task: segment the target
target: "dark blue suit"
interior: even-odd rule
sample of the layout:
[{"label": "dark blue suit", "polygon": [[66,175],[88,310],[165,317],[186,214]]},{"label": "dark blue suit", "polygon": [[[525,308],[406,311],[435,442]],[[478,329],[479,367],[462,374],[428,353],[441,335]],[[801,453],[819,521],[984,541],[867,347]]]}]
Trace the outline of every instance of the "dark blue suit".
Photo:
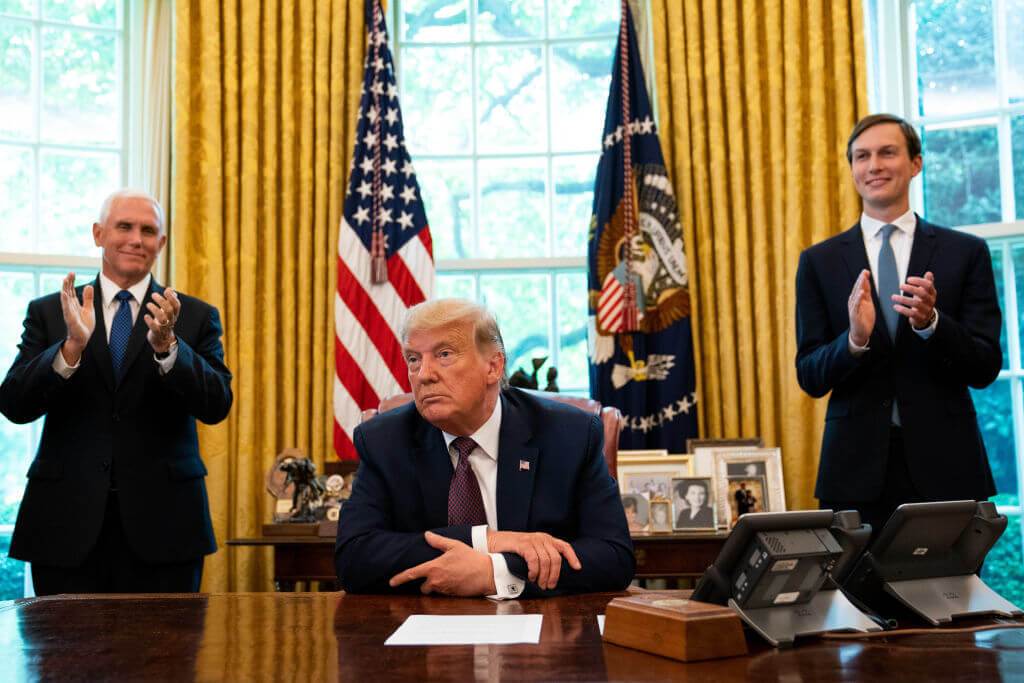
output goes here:
[{"label": "dark blue suit", "polygon": [[885,485],[893,398],[898,401],[907,471],[920,498],[928,500],[983,499],[996,493],[968,387],[984,388],[997,378],[1002,358],[999,340],[1001,320],[989,251],[983,239],[935,226],[918,217],[907,271],[908,277],[933,272],[939,318],[934,334],[926,341],[911,329],[908,318],[900,314],[895,343],[891,342],[880,311],[882,305],[872,282],[876,321],[866,353],[856,358],[848,349],[848,298],[861,269],[870,269],[859,224],[802,252],[796,278],[797,377],[801,387],[814,398],[830,393],[815,494],[822,501],[871,501],[880,495]]},{"label": "dark blue suit", "polygon": [[224,364],[219,316],[215,308],[188,295],[178,294],[181,306],[175,326],[178,358],[169,374],[159,374],[143,318],[152,295],[165,289],[152,281],[132,329],[119,376],[115,378],[109,352],[98,279],[93,283],[96,326],[74,374],[65,381],[51,366],[67,334],[58,292],[30,302],[18,355],[0,388],[0,411],[13,422],[26,423],[46,415],[38,452],[31,465],[10,548],[11,557],[52,567],[71,568],[81,565],[98,539],[108,505],[108,491],[115,486],[125,540],[143,561],[160,565],[198,559],[216,550],[204,479],[207,471],[199,455],[196,419],[212,424],[225,418],[232,403],[231,376]]},{"label": "dark blue suit", "polygon": [[[542,592],[535,583],[528,582],[523,595],[549,595],[625,589],[636,570],[631,541],[617,486],[602,455],[603,428],[597,417],[567,405],[533,397],[517,389],[503,390],[496,489],[498,528],[506,531],[545,532],[570,542],[583,567],[574,571],[563,558],[557,589]],[[441,431],[422,419],[412,402],[373,418],[356,429],[353,439],[361,461],[351,498],[342,506],[335,556],[336,570],[345,591],[370,593],[411,592],[419,589],[420,581],[391,589],[387,580],[402,571],[441,555],[423,539],[426,529],[471,545],[471,526],[447,526],[447,497],[453,468]],[[511,572],[524,580],[527,574],[526,563],[518,554],[504,553]]]}]

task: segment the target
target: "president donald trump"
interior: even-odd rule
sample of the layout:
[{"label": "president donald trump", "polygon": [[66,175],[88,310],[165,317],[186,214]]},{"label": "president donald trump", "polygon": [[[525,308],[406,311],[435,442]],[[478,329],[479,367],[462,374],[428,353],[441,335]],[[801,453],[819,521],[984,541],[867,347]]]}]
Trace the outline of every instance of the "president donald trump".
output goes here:
[{"label": "president donald trump", "polygon": [[355,429],[354,442],[361,461],[352,495],[342,508],[334,560],[340,582],[346,591],[367,593],[414,592],[509,598],[625,589],[633,577],[635,562],[620,495],[602,456],[603,427],[595,415],[506,386],[505,352],[496,321],[484,307],[466,300],[444,299],[422,303],[410,309],[400,334],[415,401],[377,416]]}]

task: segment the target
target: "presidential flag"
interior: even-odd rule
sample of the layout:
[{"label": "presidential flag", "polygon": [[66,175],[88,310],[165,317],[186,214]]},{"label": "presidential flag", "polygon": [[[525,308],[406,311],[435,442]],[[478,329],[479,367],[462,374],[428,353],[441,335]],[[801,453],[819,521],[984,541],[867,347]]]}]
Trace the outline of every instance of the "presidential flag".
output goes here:
[{"label": "presidential flag", "polygon": [[624,420],[619,449],[667,449],[671,452],[685,452],[685,438],[697,436],[696,399],[687,269],[677,205],[667,173],[650,104],[627,0],[623,0],[619,35],[606,114],[602,151],[597,171],[588,252],[590,381],[592,398],[622,410]]},{"label": "presidential flag", "polygon": [[435,280],[431,238],[417,180],[406,148],[395,77],[383,13],[379,0],[366,0],[367,49],[353,163],[343,209],[338,246],[337,294],[335,300],[335,321],[334,446],[339,459],[357,458],[351,436],[363,410],[377,407],[382,397],[411,390],[398,336],[400,324],[407,309],[431,296]]}]

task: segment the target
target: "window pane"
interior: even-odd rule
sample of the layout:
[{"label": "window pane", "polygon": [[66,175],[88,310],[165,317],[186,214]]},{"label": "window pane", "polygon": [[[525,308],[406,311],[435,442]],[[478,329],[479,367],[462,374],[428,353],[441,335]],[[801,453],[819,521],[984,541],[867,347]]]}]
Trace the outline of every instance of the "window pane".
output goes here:
[{"label": "window pane", "polygon": [[478,119],[478,150],[482,152],[514,153],[546,150],[547,117],[541,48],[490,47],[478,49],[479,74]]},{"label": "window pane", "polygon": [[556,256],[584,256],[587,252],[587,237],[592,211],[594,180],[598,158],[596,154],[556,158],[553,162],[554,213],[554,240]]},{"label": "window pane", "polygon": [[472,164],[468,161],[424,161],[417,164],[419,181],[430,226],[435,259],[470,258],[473,253],[472,213]]},{"label": "window pane", "polygon": [[556,151],[596,150],[600,148],[607,100],[611,77],[612,45],[608,40],[597,43],[587,43],[575,46],[551,48],[552,148]]},{"label": "window pane", "polygon": [[[483,275],[480,280],[482,300],[496,316],[506,348],[508,375],[512,375],[520,367],[529,374],[533,373],[532,359],[550,356],[550,325],[552,313],[550,309],[549,278],[546,274],[516,275]],[[544,378],[547,364],[538,376]]]},{"label": "window pane", "polygon": [[1010,104],[1024,102],[1024,0],[1005,0],[1006,9],[1007,63],[1008,68],[1005,84]]},{"label": "window pane", "polygon": [[468,0],[401,0],[399,7],[401,12],[401,35],[403,41],[436,42],[469,41],[468,18]]},{"label": "window pane", "polygon": [[42,29],[43,56],[43,107],[41,117],[42,136],[45,140],[77,144],[118,144],[120,139],[119,82],[117,67],[120,61],[117,56],[118,40],[112,35],[79,30],[55,29]]},{"label": "window pane", "polygon": [[1001,221],[1001,206],[997,132],[995,124],[956,128],[925,128],[922,137],[924,160],[923,183],[926,218],[949,227]]},{"label": "window pane", "polygon": [[1024,219],[1024,116],[1011,117],[1011,148],[1014,182],[1014,188],[1016,212],[1016,218],[1020,220]]},{"label": "window pane", "polygon": [[480,41],[543,38],[543,28],[544,0],[478,0],[477,11],[476,39]]},{"label": "window pane", "polygon": [[[33,452],[32,426],[15,424],[0,416],[0,524],[13,524],[25,484],[25,477]],[[0,299],[0,372],[5,377],[17,354],[17,346],[20,340],[28,302],[36,296],[34,277],[29,271],[0,270],[0,290],[5,294]]]},{"label": "window pane", "polygon": [[468,48],[425,47],[403,49],[402,101],[407,143],[413,158],[418,154],[469,154],[472,149],[472,115],[470,93],[470,52]]},{"label": "window pane", "polygon": [[948,115],[995,107],[997,102],[994,60],[993,22],[991,2],[987,0],[958,0],[947,2],[928,1],[914,3],[912,9],[917,18],[912,27],[916,60],[919,113],[923,115]]},{"label": "window pane", "polygon": [[33,155],[31,149],[0,145],[0,227],[0,251],[17,252],[31,251],[32,245],[33,214],[32,209],[33,183]]},{"label": "window pane", "polygon": [[589,393],[589,378],[586,331],[587,311],[587,290],[586,273],[582,271],[575,273],[567,273],[559,274],[556,279],[556,289],[560,351],[558,369],[558,385],[563,391],[577,389]]},{"label": "window pane", "polygon": [[[1016,315],[1018,322],[1018,330],[1020,347],[1024,356],[1024,242],[1014,242],[1011,248],[1011,256],[1013,263],[1017,305],[1017,311],[1007,311],[1005,305],[1005,298],[1001,296],[1000,302],[1005,320],[1008,316]],[[1008,348],[1003,345],[1004,354],[1008,355]]]},{"label": "window pane", "polygon": [[24,598],[24,581],[25,563],[8,557],[10,542],[10,532],[0,533],[0,600],[14,600]]},{"label": "window pane", "polygon": [[551,22],[549,33],[550,37],[559,37],[582,36],[600,34],[615,34],[618,30],[620,14],[620,3],[615,0],[560,0],[555,2],[549,2]]},{"label": "window pane", "polygon": [[0,12],[8,14],[17,15],[31,16],[34,4],[33,0],[0,0]]},{"label": "window pane", "polygon": [[997,297],[1000,309],[1003,313],[999,341],[1002,352],[1002,362],[1001,369],[1005,370],[1009,368],[1009,353],[1007,329],[1007,322],[1008,312],[1006,308],[1006,290],[1004,278],[1003,257],[1004,245],[1000,243],[989,244]]},{"label": "window pane", "polygon": [[975,406],[979,425],[996,485],[997,495],[994,499],[998,504],[1017,505],[1019,501],[1016,462],[1013,429],[1013,411],[1009,409],[1012,404],[1010,389],[1010,380],[998,380],[984,390],[970,390]]},{"label": "window pane", "polygon": [[1003,597],[1019,606],[1024,600],[1024,586],[1021,569],[1024,564],[1022,554],[1021,515],[1008,515],[1008,524],[1006,530],[986,556],[981,575],[983,581]]},{"label": "window pane", "polygon": [[3,114],[0,118],[0,135],[24,139],[33,137],[34,131],[32,100],[32,30],[30,26],[18,23],[0,24],[0,110]]},{"label": "window pane", "polygon": [[453,297],[475,300],[474,291],[474,277],[471,275],[446,275],[438,273],[436,280],[436,298],[449,298]]},{"label": "window pane", "polygon": [[43,0],[43,14],[46,19],[62,21],[79,24],[88,24],[112,27],[117,26],[117,0]]},{"label": "window pane", "polygon": [[97,219],[102,200],[120,185],[119,153],[41,153],[40,189],[41,199],[38,250],[43,253],[55,253],[85,255],[97,255],[90,228]]},{"label": "window pane", "polygon": [[480,187],[479,255],[486,258],[511,257],[548,256],[546,233],[547,214],[546,195],[546,165],[543,160],[509,159],[504,160],[480,161],[478,171]]}]

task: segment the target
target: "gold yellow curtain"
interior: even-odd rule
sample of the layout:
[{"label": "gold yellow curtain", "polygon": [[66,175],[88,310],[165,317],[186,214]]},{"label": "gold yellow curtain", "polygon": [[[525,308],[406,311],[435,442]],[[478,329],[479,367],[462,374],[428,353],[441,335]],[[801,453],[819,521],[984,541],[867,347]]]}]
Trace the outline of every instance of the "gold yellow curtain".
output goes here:
[{"label": "gold yellow curtain", "polygon": [[263,479],[273,457],[285,447],[296,446],[316,459],[319,469],[332,446],[333,314],[338,228],[355,132],[364,50],[363,0],[310,0],[294,4],[280,0],[185,0],[175,3],[176,22],[172,285],[219,307],[222,317],[227,364],[233,374],[234,406],[225,423],[200,429],[200,447],[207,466],[213,523],[221,549],[206,561],[203,588],[210,591],[267,590],[272,586],[270,553],[224,545],[229,538],[256,536],[273,515]]},{"label": "gold yellow curtain", "polygon": [[800,391],[795,374],[795,273],[800,250],[850,226],[859,216],[859,204],[844,157],[845,141],[855,122],[867,112],[861,1],[857,0],[651,0],[661,139],[678,197],[690,269],[702,435],[710,438],[759,435],[782,449],[788,508],[816,507],[813,493],[826,401],[814,401]]}]

